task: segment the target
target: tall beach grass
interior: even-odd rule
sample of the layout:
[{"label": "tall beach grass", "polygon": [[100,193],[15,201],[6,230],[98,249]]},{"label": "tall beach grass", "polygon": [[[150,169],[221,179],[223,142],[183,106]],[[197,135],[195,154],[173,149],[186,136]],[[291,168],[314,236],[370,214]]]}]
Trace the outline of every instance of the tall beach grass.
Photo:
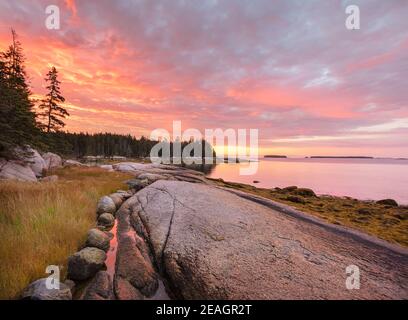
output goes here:
[{"label": "tall beach grass", "polygon": [[95,224],[95,211],[98,198],[102,196],[124,188],[123,181],[130,177],[126,174],[106,171],[98,168],[76,167],[68,167],[52,172],[60,177],[57,182],[47,182],[31,183],[15,181],[0,181],[0,299],[10,299],[17,298],[23,288],[36,279],[46,276],[45,269],[48,265],[61,265],[62,274],[66,274],[66,265],[67,257],[76,251],[85,239],[87,230]]}]

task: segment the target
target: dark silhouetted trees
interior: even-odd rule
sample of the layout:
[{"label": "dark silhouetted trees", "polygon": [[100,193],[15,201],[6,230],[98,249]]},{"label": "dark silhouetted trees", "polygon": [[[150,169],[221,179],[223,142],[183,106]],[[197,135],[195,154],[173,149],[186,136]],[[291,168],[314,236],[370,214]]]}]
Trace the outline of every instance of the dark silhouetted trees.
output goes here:
[{"label": "dark silhouetted trees", "polygon": [[[25,59],[21,45],[14,30],[12,30],[12,43],[5,52],[0,52],[0,157],[11,159],[24,155],[24,149],[28,146],[44,151],[50,151],[69,156],[80,158],[88,155],[109,157],[122,156],[130,158],[143,157],[149,157],[151,149],[158,142],[142,137],[138,139],[130,135],[123,135],[108,133],[89,134],[85,133],[70,133],[60,131],[65,125],[63,119],[70,114],[62,106],[65,100],[61,93],[57,70],[54,66],[46,75],[47,88],[48,92],[39,104],[38,123],[33,108],[35,103],[30,99],[31,93],[24,64]],[[203,152],[205,156],[205,150],[212,147],[203,140],[194,142]],[[172,157],[174,147],[173,142],[169,142]],[[180,142],[182,149],[190,142]],[[15,149],[19,149],[18,154]]]},{"label": "dark silhouetted trees", "polygon": [[69,114],[65,108],[60,104],[66,101],[62,95],[60,89],[60,83],[61,83],[58,79],[58,73],[55,67],[52,67],[50,71],[47,74],[45,79],[48,84],[46,88],[47,88],[48,92],[45,97],[41,102],[39,106],[40,111],[38,114],[39,118],[43,121],[41,125],[44,131],[48,133],[52,131],[56,132],[63,128],[65,124],[63,120],[66,116],[69,116]]},{"label": "dark silhouetted trees", "polygon": [[0,52],[0,156],[7,158],[18,157],[15,152],[17,146],[24,150],[27,145],[36,146],[41,144],[40,132],[36,122],[36,116],[33,110],[34,103],[30,98],[31,92],[29,86],[24,64],[24,56],[21,44],[18,40],[16,32],[12,29],[12,43],[5,52]]}]

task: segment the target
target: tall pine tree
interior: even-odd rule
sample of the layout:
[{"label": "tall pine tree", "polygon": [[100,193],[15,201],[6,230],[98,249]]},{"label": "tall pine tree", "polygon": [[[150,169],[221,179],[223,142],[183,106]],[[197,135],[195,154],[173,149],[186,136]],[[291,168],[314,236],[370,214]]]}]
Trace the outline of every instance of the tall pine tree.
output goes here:
[{"label": "tall pine tree", "polygon": [[14,158],[19,156],[16,152],[16,147],[24,148],[29,145],[33,147],[39,145],[39,131],[36,125],[36,119],[35,114],[32,109],[34,104],[30,99],[31,92],[29,86],[24,64],[25,60],[21,44],[18,39],[16,32],[12,29],[12,43],[5,52],[0,52],[0,156],[8,158]]},{"label": "tall pine tree", "polygon": [[68,111],[60,105],[66,100],[62,95],[60,89],[60,83],[61,83],[58,79],[58,73],[55,67],[52,67],[50,71],[47,74],[45,79],[48,84],[46,88],[47,88],[48,92],[46,95],[45,99],[42,100],[38,108],[42,111],[39,114],[43,121],[42,127],[47,133],[52,132],[56,132],[65,126],[65,124],[62,119],[69,115]]}]

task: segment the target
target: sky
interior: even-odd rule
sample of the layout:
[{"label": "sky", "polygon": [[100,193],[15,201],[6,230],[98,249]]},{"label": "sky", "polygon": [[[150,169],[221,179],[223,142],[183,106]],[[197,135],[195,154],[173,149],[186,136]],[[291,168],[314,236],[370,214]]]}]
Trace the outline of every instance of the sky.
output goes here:
[{"label": "sky", "polygon": [[[155,128],[165,128],[171,133],[173,120],[182,121],[182,129],[195,128],[202,132],[206,129],[259,129],[260,154],[285,154],[291,156],[322,155],[365,155],[383,157],[408,157],[408,2],[404,0],[303,1],[299,0],[274,1],[270,0],[133,0],[65,0],[0,0],[0,50],[4,50],[11,42],[10,27],[16,30],[22,42],[34,97],[41,97],[45,92],[44,76],[52,65],[59,71],[67,108],[71,115],[67,120],[66,130],[73,132],[110,132],[148,136]],[[359,30],[347,30],[345,8],[351,4],[359,6],[361,23]],[[45,8],[52,3],[60,8],[60,30],[47,30]]]}]

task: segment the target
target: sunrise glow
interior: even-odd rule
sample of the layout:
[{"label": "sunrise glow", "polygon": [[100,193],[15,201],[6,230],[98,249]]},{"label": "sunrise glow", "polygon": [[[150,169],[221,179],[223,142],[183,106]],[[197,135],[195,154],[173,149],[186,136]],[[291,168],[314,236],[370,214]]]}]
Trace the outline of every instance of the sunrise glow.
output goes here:
[{"label": "sunrise glow", "polygon": [[363,155],[387,157],[408,157],[408,93],[406,86],[408,71],[408,32],[407,7],[404,1],[379,1],[379,6],[367,1],[358,1],[363,15],[361,30],[349,31],[344,26],[346,1],[307,2],[300,11],[296,2],[286,1],[258,1],[255,7],[248,1],[238,5],[233,1],[109,1],[54,1],[61,9],[61,30],[48,30],[44,25],[46,1],[0,2],[0,51],[10,44],[10,28],[15,28],[25,51],[27,70],[31,80],[32,90],[39,98],[45,92],[43,79],[50,65],[55,65],[60,74],[67,108],[72,116],[67,119],[66,131],[111,132],[147,137],[154,128],[171,129],[173,119],[182,121],[183,129],[196,128],[203,132],[207,128],[259,129],[260,154],[313,155]]}]

